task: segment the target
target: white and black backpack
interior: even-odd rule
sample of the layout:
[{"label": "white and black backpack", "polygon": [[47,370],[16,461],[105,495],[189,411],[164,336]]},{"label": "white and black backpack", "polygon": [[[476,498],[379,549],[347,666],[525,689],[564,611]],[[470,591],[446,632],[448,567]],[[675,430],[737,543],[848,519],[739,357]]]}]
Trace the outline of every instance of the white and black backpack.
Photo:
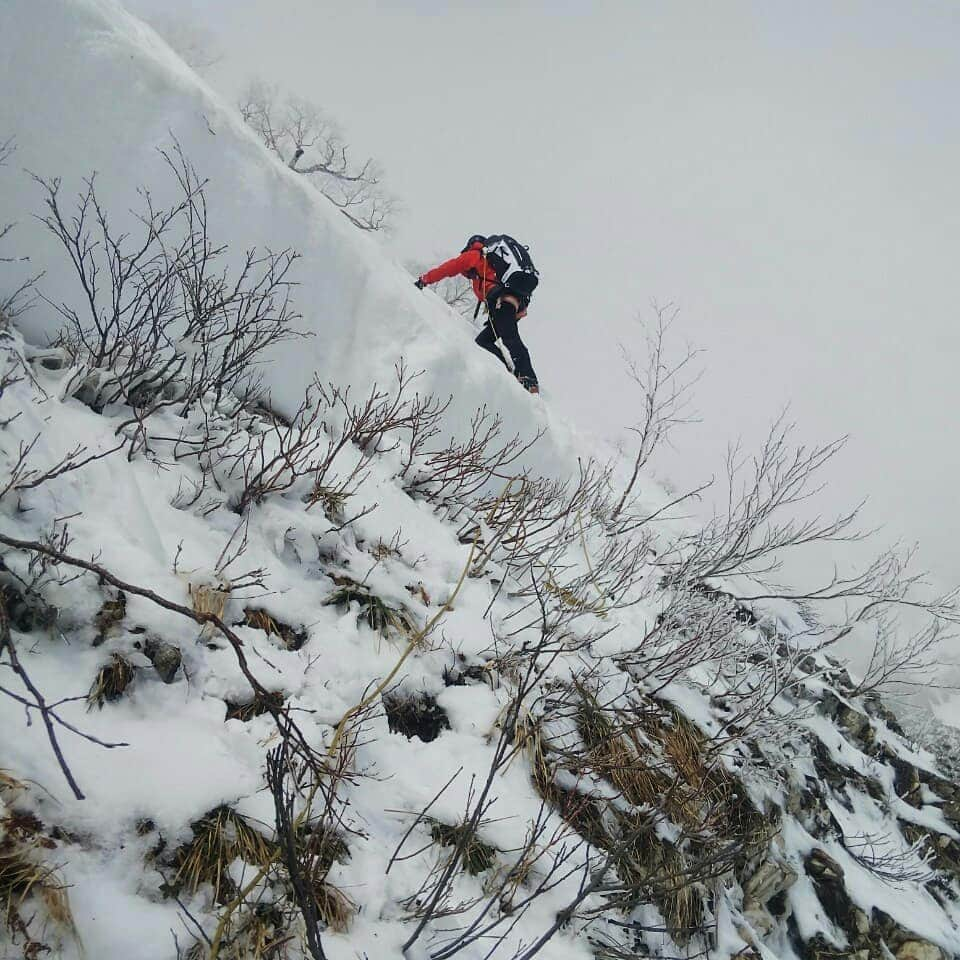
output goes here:
[{"label": "white and black backpack", "polygon": [[507,235],[494,235],[487,237],[483,250],[483,256],[496,275],[500,285],[508,291],[528,300],[532,295],[539,282],[539,276],[531,258],[527,247]]}]

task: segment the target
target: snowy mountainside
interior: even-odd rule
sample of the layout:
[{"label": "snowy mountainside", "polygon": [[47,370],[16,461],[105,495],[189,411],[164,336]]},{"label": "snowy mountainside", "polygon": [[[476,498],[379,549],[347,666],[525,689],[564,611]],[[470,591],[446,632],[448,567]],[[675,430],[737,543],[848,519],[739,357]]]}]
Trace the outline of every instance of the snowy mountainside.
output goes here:
[{"label": "snowy mountainside", "polygon": [[[94,174],[117,233],[136,226],[137,190],[147,185],[159,205],[175,189],[158,149],[171,149],[175,139],[207,185],[215,237],[228,240],[234,264],[250,248],[298,251],[297,304],[314,338],[278,346],[270,386],[274,405],[292,414],[313,377],[352,384],[359,393],[392,379],[395,361],[404,356],[412,369],[426,371],[419,389],[454,399],[447,424],[463,427],[475,410],[477,396],[496,396],[504,416],[525,436],[544,424],[541,411],[517,388],[505,383],[496,361],[477,363],[473,347],[463,335],[467,322],[454,318],[434,294],[417,291],[408,272],[383,256],[375,240],[354,229],[310,184],[275,160],[239,118],[147,27],[111,0],[11,0],[0,7],[2,35],[18,38],[0,65],[0,143],[13,136],[17,149],[0,184],[3,221],[16,221],[18,243],[30,252],[30,262],[17,265],[23,277],[45,270],[44,292],[54,303],[69,302],[76,292],[74,279],[60,268],[59,254],[37,218],[44,198],[25,171],[43,178],[62,177],[62,195],[72,197],[84,187],[83,178]],[[547,443],[538,445],[536,470],[564,475],[575,465],[576,451],[563,422],[551,421]],[[57,332],[57,317],[36,311],[24,319],[26,336],[38,343]]]},{"label": "snowy mountainside", "polygon": [[[2,264],[0,298],[39,271],[44,299],[0,328],[0,957],[219,958],[525,958],[751,957],[934,960],[960,955],[960,788],[904,736],[880,700],[812,644],[802,612],[789,605],[736,604],[717,581],[688,583],[676,575],[675,526],[658,523],[662,496],[647,482],[622,516],[611,503],[618,479],[591,458],[590,443],[556,421],[472,344],[463,325],[296,176],[271,159],[233,114],[150,32],[109,0],[15,0],[0,7],[0,29],[18,39],[1,68],[0,140],[16,137],[17,154],[0,176],[1,222],[18,221],[2,250],[31,260]],[[211,232],[235,278],[246,249],[295,250],[292,323],[312,336],[270,340],[248,356],[241,336],[233,388],[255,367],[268,395],[240,400],[206,364],[226,356],[220,307],[199,334],[151,338],[153,312],[97,351],[76,273],[51,231],[36,219],[45,190],[19,170],[63,179],[58,196],[67,226],[91,171],[113,235],[136,233],[146,184],[156,210],[177,202],[176,143],[202,179]],[[161,292],[167,312],[225,289],[167,246],[141,270],[142,289]],[[240,299],[238,313],[274,332],[279,300]]]},{"label": "snowy mountainside", "polygon": [[[100,414],[61,392],[72,371],[62,352],[28,347],[11,329],[4,333],[3,420],[4,477],[19,489],[4,496],[2,587],[10,634],[31,682],[81,736],[63,726],[59,741],[83,799],[73,796],[35,710],[25,723],[22,686],[0,700],[4,815],[0,848],[53,868],[48,884],[11,901],[23,923],[0,936],[0,957],[48,946],[58,957],[211,957],[217,929],[239,891],[253,885],[226,924],[217,957],[309,956],[286,873],[272,862],[277,808],[264,774],[279,745],[302,740],[333,765],[309,808],[312,827],[338,856],[315,856],[319,937],[326,957],[530,956],[542,938],[545,957],[737,956],[939,958],[960,951],[957,871],[960,867],[960,791],[899,734],[892,716],[823,654],[790,651],[775,625],[707,597],[683,606],[673,626],[668,592],[650,586],[648,556],[623,597],[610,595],[608,574],[588,567],[604,550],[592,522],[541,580],[516,551],[484,549],[504,534],[495,513],[520,507],[522,498],[488,497],[480,512],[397,480],[396,458],[343,449],[341,471],[362,460],[367,477],[351,499],[352,523],[337,508],[315,509],[308,477],[238,516],[234,508],[247,474],[223,467],[215,493],[190,502],[208,470],[175,448],[184,428],[170,412],[155,419],[151,456],[111,455],[30,486],[82,438],[87,452],[111,450],[126,409]],[[721,628],[728,641],[684,659],[689,636]],[[306,761],[289,761],[300,783],[296,811],[311,793]],[[27,474],[15,462],[44,425]],[[261,414],[248,420],[244,433],[272,436]],[[222,631],[189,615],[218,609]],[[64,896],[70,920],[57,922],[52,897]]]}]

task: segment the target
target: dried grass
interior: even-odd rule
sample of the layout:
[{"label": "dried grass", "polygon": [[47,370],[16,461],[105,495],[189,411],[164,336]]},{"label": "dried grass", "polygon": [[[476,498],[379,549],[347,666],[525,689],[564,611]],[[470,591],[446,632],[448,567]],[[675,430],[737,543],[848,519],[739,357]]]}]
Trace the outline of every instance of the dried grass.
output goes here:
[{"label": "dried grass", "polygon": [[274,617],[264,609],[247,607],[243,611],[245,625],[262,631],[269,636],[277,636],[287,649],[293,651],[301,649],[307,640],[307,631],[302,627],[298,630]]},{"label": "dried grass", "polygon": [[[228,582],[222,581],[217,583],[210,582],[197,584],[188,583],[188,591],[194,612],[198,614],[212,614],[223,621],[226,605],[230,596],[231,588]],[[205,638],[211,637],[216,629],[212,623],[204,623],[200,634]]]},{"label": "dried grass", "polygon": [[450,725],[446,712],[438,705],[435,697],[425,691],[417,692],[394,691],[383,695],[382,701],[390,732],[402,734],[409,739],[416,737],[423,742],[431,742],[437,738],[443,730],[450,730]]},{"label": "dried grass", "polygon": [[618,818],[618,835],[610,845],[627,840],[615,858],[615,870],[628,889],[628,893],[620,901],[618,905],[628,910],[639,904],[643,896],[651,897],[663,916],[672,938],[678,943],[685,944],[694,933],[702,929],[704,918],[701,892],[696,882],[696,867],[681,850],[656,835],[648,815],[620,814]]},{"label": "dried grass", "polygon": [[0,768],[0,796],[7,800],[10,800],[27,789],[26,784],[16,778],[4,769]]},{"label": "dried grass", "polygon": [[339,576],[333,579],[339,587],[324,601],[324,605],[334,606],[345,610],[355,603],[359,606],[358,622],[364,622],[383,637],[394,631],[404,637],[408,637],[416,633],[418,628],[413,615],[403,606],[391,606],[374,594],[365,586],[345,577]]},{"label": "dried grass", "polygon": [[119,699],[133,681],[135,674],[135,668],[128,660],[118,653],[114,653],[109,663],[100,668],[90,688],[87,698],[87,709],[91,710],[95,706],[99,709],[103,708],[105,702],[113,702]]},{"label": "dried grass", "polygon": [[77,937],[66,887],[57,874],[57,867],[45,862],[51,850],[56,848],[55,842],[43,834],[43,825],[32,813],[21,811],[8,812],[7,804],[26,790],[26,785],[5,771],[0,771],[0,813],[6,813],[0,821],[0,920],[13,938],[22,938],[23,957],[38,956],[42,953],[51,953],[51,947],[34,938],[33,924],[38,915],[42,918],[41,932],[51,923],[62,932]]},{"label": "dried grass", "polygon": [[257,692],[251,700],[242,702],[225,701],[227,710],[225,720],[237,719],[243,722],[248,722],[254,718],[275,710],[282,709],[285,701],[285,695],[280,690],[263,694]]},{"label": "dried grass", "polygon": [[585,598],[579,593],[569,588],[557,584],[552,578],[548,578],[544,586],[545,592],[557,598],[562,605],[570,609],[585,612],[591,612],[602,618],[607,615],[602,600],[598,601]]},{"label": "dried grass", "polygon": [[576,715],[577,727],[586,748],[584,759],[586,767],[612,784],[627,801],[637,806],[655,803],[669,792],[670,780],[663,772],[650,766],[644,757],[650,754],[649,745],[643,744],[636,730],[614,723],[609,712],[601,708],[593,696],[581,689],[581,696]]},{"label": "dried grass", "polygon": [[347,931],[358,907],[350,897],[328,879],[329,872],[335,863],[344,862],[351,856],[344,840],[335,830],[322,826],[302,835],[299,841],[302,845],[306,877],[313,894],[319,917],[333,932],[342,933]]},{"label": "dried grass", "polygon": [[17,843],[6,837],[0,842],[0,906],[3,910],[5,922],[10,925],[14,916],[29,898],[34,897],[41,902],[48,917],[62,927],[72,928],[73,921],[65,886],[57,879],[56,868],[39,863],[36,854],[46,846],[38,840],[25,843]]},{"label": "dried grass", "polygon": [[431,838],[442,847],[459,847],[461,851],[461,861],[469,874],[476,876],[494,867],[497,860],[497,849],[481,840],[476,830],[470,823],[464,822],[454,825],[450,825],[429,817],[425,819],[431,824]]},{"label": "dried grass", "polygon": [[219,806],[192,824],[194,839],[178,849],[174,856],[175,875],[173,883],[194,893],[201,885],[209,883],[213,887],[216,900],[221,903],[229,901],[235,893],[235,886],[228,873],[230,865],[237,859],[249,864],[264,867],[274,859],[276,845],[251,826],[245,818],[226,806]]},{"label": "dried grass", "polygon": [[357,904],[341,889],[326,881],[313,884],[313,893],[319,916],[330,930],[337,933],[344,933],[348,931],[353,918],[357,912]]},{"label": "dried grass", "polygon": [[[221,946],[220,957],[224,960],[276,960],[286,955],[282,948],[294,939],[294,934],[290,932],[288,919],[276,905],[271,903],[261,903],[241,912],[236,921],[231,923],[227,941]],[[205,960],[207,952],[203,944],[197,943],[197,953],[187,953],[187,960]]]},{"label": "dried grass", "polygon": [[342,837],[333,830],[321,826],[306,833],[302,841],[304,851],[310,859],[312,872],[314,877],[325,877],[334,863],[343,863],[350,859],[349,849]]},{"label": "dried grass", "polygon": [[308,505],[308,509],[319,503],[327,519],[336,520],[342,518],[344,509],[350,494],[344,490],[317,483],[306,497],[305,501]]},{"label": "dried grass", "polygon": [[379,539],[377,543],[370,551],[372,556],[379,561],[387,559],[401,559],[402,555],[400,551],[396,546],[394,542],[387,542]]},{"label": "dried grass", "polygon": [[[555,754],[542,734],[540,724],[530,719],[518,726],[517,737],[530,757],[534,784],[541,797],[554,806],[569,825],[594,846],[613,854],[613,866],[625,889],[612,898],[611,904],[628,912],[645,898],[657,904],[675,942],[683,944],[704,925],[703,884],[717,872],[714,855],[736,846],[735,863],[740,867],[767,846],[776,826],[752,806],[745,789],[710,750],[710,743],[697,727],[671,707],[652,700],[641,709],[603,707],[590,691],[579,685],[574,688],[574,718],[581,741],[581,747]],[[554,772],[560,764],[568,773],[600,778],[613,787],[627,808],[591,798],[558,783]],[[675,824],[688,839],[680,845],[665,842],[652,826],[660,818]]]},{"label": "dried grass", "polygon": [[116,599],[104,601],[94,618],[94,623],[97,629],[97,634],[94,644],[102,643],[118,624],[122,622],[126,615],[126,595],[121,591]]}]

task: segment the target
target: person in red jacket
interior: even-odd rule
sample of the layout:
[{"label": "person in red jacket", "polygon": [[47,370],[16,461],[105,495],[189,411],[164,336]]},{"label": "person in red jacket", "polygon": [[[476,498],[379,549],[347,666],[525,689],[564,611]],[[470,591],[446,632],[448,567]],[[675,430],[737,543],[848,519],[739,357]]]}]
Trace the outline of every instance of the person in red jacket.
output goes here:
[{"label": "person in red jacket", "polygon": [[496,344],[497,339],[502,341],[513,361],[513,371],[520,383],[531,393],[539,394],[538,380],[532,366],[528,350],[519,335],[518,322],[525,315],[529,301],[511,292],[505,292],[499,283],[495,273],[484,257],[483,250],[487,238],[481,235],[474,235],[468,241],[461,254],[424,273],[414,283],[419,289],[459,274],[471,280],[474,292],[479,302],[485,304],[487,311],[486,323],[476,339],[476,343],[495,356],[509,368],[505,359]]}]

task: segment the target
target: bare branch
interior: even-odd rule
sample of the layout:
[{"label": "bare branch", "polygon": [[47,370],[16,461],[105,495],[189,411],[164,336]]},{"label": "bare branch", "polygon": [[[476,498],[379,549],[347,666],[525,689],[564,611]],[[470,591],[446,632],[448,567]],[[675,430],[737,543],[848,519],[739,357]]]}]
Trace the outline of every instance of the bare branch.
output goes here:
[{"label": "bare branch", "polygon": [[309,178],[326,197],[331,200],[356,227],[369,231],[387,230],[397,209],[397,201],[384,190],[382,170],[372,157],[355,164],[350,157],[350,149],[338,127],[316,104],[297,96],[281,97],[277,88],[260,82],[252,82],[239,102],[240,114],[274,154],[291,169]]},{"label": "bare branch", "polygon": [[655,323],[643,327],[647,357],[646,364],[643,368],[622,344],[620,350],[626,362],[629,375],[641,390],[643,417],[629,429],[637,436],[637,445],[630,478],[612,512],[611,519],[616,520],[627,504],[639,476],[658,447],[667,441],[672,430],[683,424],[695,422],[687,412],[691,402],[691,392],[703,373],[692,373],[690,368],[701,352],[690,347],[676,360],[668,356],[666,339],[677,319],[678,310],[669,304],[662,306],[654,303]]}]

